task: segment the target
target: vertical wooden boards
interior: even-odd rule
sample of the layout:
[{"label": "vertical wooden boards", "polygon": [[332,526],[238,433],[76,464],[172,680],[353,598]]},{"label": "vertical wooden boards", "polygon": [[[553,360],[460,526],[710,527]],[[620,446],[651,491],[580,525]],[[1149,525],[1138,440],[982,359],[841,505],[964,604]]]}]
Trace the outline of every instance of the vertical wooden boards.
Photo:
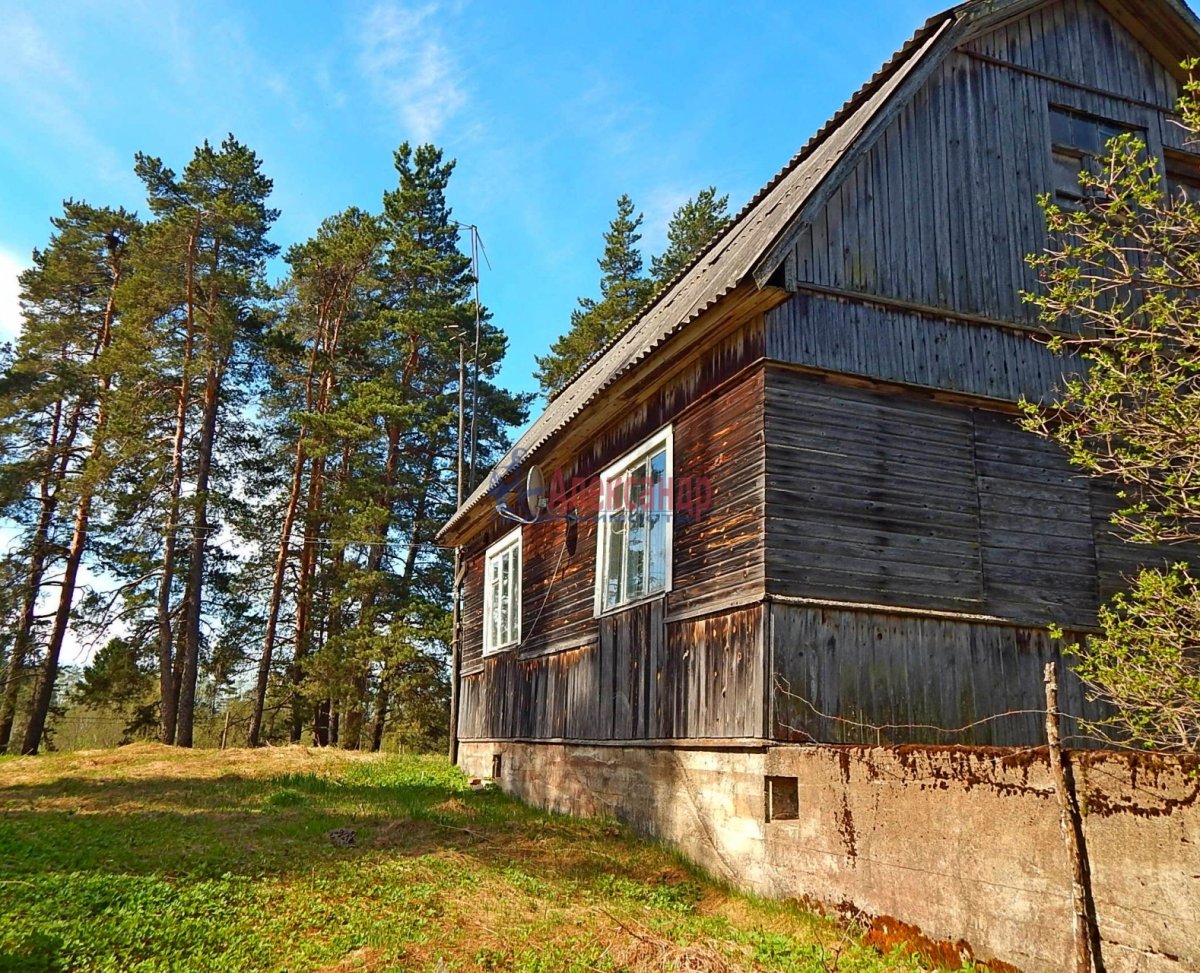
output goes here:
[{"label": "vertical wooden boards", "polygon": [[1161,64],[1095,0],[1059,0],[969,42],[965,48],[1045,74],[1104,90],[1135,100],[1173,106],[1178,96],[1178,84],[1166,65]]},{"label": "vertical wooden boards", "polygon": [[[570,491],[557,513],[574,508],[579,516],[573,531],[562,516],[523,528],[524,561],[522,579],[522,655],[577,648],[595,641],[598,630],[593,616],[599,472],[668,423],[675,423],[675,482],[705,480],[712,504],[705,517],[677,527],[675,576],[681,604],[691,607],[728,602],[730,595],[761,593],[761,476],[762,466],[761,373],[755,369],[763,354],[764,326],[761,314],[708,349],[693,365],[658,386],[649,402],[625,411],[597,436],[550,451],[541,466],[553,496],[556,482]],[[514,526],[496,516],[488,530],[475,537],[464,552],[466,566],[463,625],[463,671],[472,672],[482,659],[483,549]]]},{"label": "vertical wooden boards", "polygon": [[[1025,261],[1026,255],[1042,250],[1047,243],[1037,195],[1052,188],[1048,111],[1053,103],[1144,129],[1152,152],[1179,140],[1168,116],[1179,94],[1173,76],[1094,0],[1059,0],[969,42],[949,54],[818,209],[801,215],[812,229],[797,240],[793,256],[800,281],[970,315],[1036,327],[1037,311],[1021,299],[1021,292],[1036,290],[1037,277]],[[978,366],[984,364],[991,334],[980,334],[972,347]]]},{"label": "vertical wooden boards", "polygon": [[[1041,744],[1042,672],[1046,661],[1056,661],[1064,671],[1062,709],[1070,715],[1094,719],[1104,715],[1101,708],[1086,700],[1081,683],[1062,661],[1062,645],[1041,630],[965,621],[774,604],[770,607],[776,669],[774,686],[775,739],[841,743],[920,743],[1024,746]],[[957,729],[1002,712],[1012,714],[953,734],[937,731]]]},{"label": "vertical wooden boards", "polygon": [[979,543],[977,486],[973,470],[973,425],[969,411],[941,406],[908,396],[894,396],[832,385],[781,368],[768,368],[766,395],[767,464],[766,560],[767,588],[772,593],[932,608],[978,610],[984,595]]},{"label": "vertical wooden boards", "polygon": [[667,623],[664,598],[657,598],[600,619],[597,644],[581,649],[522,659],[509,653],[485,658],[480,670],[463,678],[459,730],[461,739],[561,739],[606,741],[760,737],[765,703],[763,607],[758,605],[734,611]]}]

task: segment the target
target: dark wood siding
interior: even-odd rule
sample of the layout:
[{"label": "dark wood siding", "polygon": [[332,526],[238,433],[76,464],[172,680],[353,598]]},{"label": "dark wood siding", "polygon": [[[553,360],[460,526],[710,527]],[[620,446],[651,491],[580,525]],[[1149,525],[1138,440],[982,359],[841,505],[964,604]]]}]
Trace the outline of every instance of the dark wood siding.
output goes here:
[{"label": "dark wood siding", "polygon": [[[482,654],[484,547],[509,531],[506,523],[496,521],[468,547],[463,606],[463,673],[459,726],[461,738],[595,739],[599,740],[760,737],[765,729],[765,673],[762,624],[764,471],[763,392],[761,317],[743,334],[721,344],[677,381],[657,391],[652,401],[628,412],[563,463],[565,483],[579,476],[580,492],[567,503],[581,514],[573,529],[561,518],[523,527],[522,645],[486,658]],[[647,439],[669,421],[673,427],[676,494],[694,496],[702,480],[712,505],[698,517],[677,516],[674,529],[672,591],[666,596],[597,618],[593,617],[597,530],[594,515],[599,472]]]},{"label": "dark wood siding", "polygon": [[1178,127],[1170,120],[1179,89],[1171,75],[1093,1],[1064,0],[952,52],[887,127],[845,179],[801,218],[809,227],[797,240],[792,256],[795,281],[1006,322],[1038,327],[1037,311],[1023,302],[1019,293],[1036,287],[1036,277],[1023,258],[1045,245],[1044,223],[1035,198],[1053,186],[1049,105],[1065,106],[1144,129],[1151,153],[1161,160],[1163,144],[1179,144]]},{"label": "dark wood siding", "polygon": [[[598,632],[593,614],[596,550],[595,504],[599,473],[623,454],[634,449],[668,423],[674,423],[675,480],[691,483],[704,476],[711,487],[713,508],[704,520],[676,526],[673,609],[677,606],[697,610],[728,604],[730,593],[749,600],[762,586],[761,495],[763,457],[761,371],[748,368],[763,356],[763,320],[760,315],[737,332],[719,342],[645,400],[619,413],[610,425],[584,442],[565,444],[549,452],[541,465],[548,480],[560,475],[564,484],[581,483],[580,491],[563,506],[576,508],[581,515],[568,545],[568,524],[561,518],[524,528],[523,605],[523,654],[579,648],[595,642]],[[514,527],[497,517],[464,548],[463,670],[471,673],[482,661],[483,555],[486,547]],[[736,549],[720,557],[709,546],[716,530]]]},{"label": "dark wood siding", "polygon": [[980,540],[985,562],[986,612],[1000,617],[1042,624],[1050,622],[1074,628],[1093,625],[1097,601],[1096,558],[1088,480],[1069,465],[1063,450],[1019,428],[1014,416],[974,411],[976,472],[978,476],[980,504]]},{"label": "dark wood siding", "polygon": [[1110,484],[1089,480],[1070,466],[1059,446],[1021,430],[1015,415],[935,401],[930,396],[842,385],[779,366],[769,366],[766,375],[766,588],[770,594],[982,614],[1033,626],[1092,627],[1098,602],[1120,588],[1139,565],[1196,558],[1195,547],[1141,547],[1119,540],[1107,522],[1118,501]]},{"label": "dark wood siding", "polygon": [[752,600],[762,595],[764,571],[763,525],[765,453],[763,411],[763,374],[760,370],[684,415],[675,425],[675,476],[681,488],[695,494],[706,487],[711,491],[711,509],[696,518],[678,517],[674,534],[673,588],[668,602],[672,615]]},{"label": "dark wood siding", "polygon": [[[770,610],[774,657],[773,736],[778,739],[849,743],[932,743],[1010,745],[1035,745],[1044,740],[1043,717],[1036,711],[1044,709],[1043,669],[1047,661],[1062,663],[1062,643],[1050,639],[1045,630],[932,617],[914,617],[875,611],[852,611],[774,604]],[[1063,712],[1092,719],[1104,714],[1088,701],[1077,678],[1065,669],[1059,699]],[[1032,711],[986,722],[959,733],[940,733],[932,728],[958,729],[995,714],[1020,710]],[[1080,728],[1073,721],[1064,725],[1064,733],[1075,734]],[[894,727],[880,732],[858,724]]]},{"label": "dark wood siding", "polygon": [[560,739],[609,741],[762,737],[764,730],[764,683],[762,605],[727,613],[670,623],[665,620],[665,600],[660,598],[599,619],[597,642],[580,649],[528,658],[505,652],[485,659],[481,669],[463,679],[459,736],[464,739]]},{"label": "dark wood siding", "polygon": [[1052,354],[1043,342],[1022,330],[925,315],[831,295],[800,293],[767,315],[767,351],[769,358],[839,373],[1005,401],[1040,400],[1062,384],[1063,376],[1079,367],[1075,361]]},{"label": "dark wood siding", "polygon": [[968,49],[1045,74],[1114,93],[1130,99],[1173,107],[1178,96],[1178,85],[1172,74],[1107,13],[1095,0],[1059,0],[998,28],[964,45]]},{"label": "dark wood siding", "polygon": [[984,597],[978,526],[978,492],[973,463],[973,429],[970,411],[901,396],[833,385],[805,375],[774,367],[768,369],[766,396],[767,462],[767,586],[769,592],[863,602],[978,611]]}]

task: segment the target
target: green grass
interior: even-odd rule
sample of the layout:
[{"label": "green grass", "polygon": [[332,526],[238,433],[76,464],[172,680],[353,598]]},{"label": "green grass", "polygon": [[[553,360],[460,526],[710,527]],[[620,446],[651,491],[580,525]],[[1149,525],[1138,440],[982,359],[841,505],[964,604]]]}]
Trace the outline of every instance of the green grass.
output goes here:
[{"label": "green grass", "polygon": [[[613,821],[565,819],[535,811],[495,791],[474,792],[444,759],[358,756],[296,749],[186,753],[141,744],[120,750],[5,760],[0,775],[0,971],[355,971],[476,969],[494,971],[738,970],[801,973],[888,973],[921,969],[920,963],[896,953],[885,958],[860,941],[854,931],[789,905],[742,897],[709,880],[666,850],[639,840]],[[336,848],[325,836],[333,828],[355,829],[355,846]]]}]

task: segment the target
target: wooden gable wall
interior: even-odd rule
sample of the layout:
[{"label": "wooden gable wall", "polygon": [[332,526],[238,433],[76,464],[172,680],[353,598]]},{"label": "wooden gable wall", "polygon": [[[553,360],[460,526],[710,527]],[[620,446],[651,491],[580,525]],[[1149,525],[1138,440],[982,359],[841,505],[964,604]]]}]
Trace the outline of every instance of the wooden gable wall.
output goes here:
[{"label": "wooden gable wall", "polygon": [[[1140,128],[1154,157],[1181,144],[1171,111],[1180,92],[1175,78],[1094,0],[1058,0],[966,42],[946,57],[838,182],[819,193],[785,260],[791,298],[767,316],[766,440],[767,462],[766,576],[772,699],[768,719],[777,740],[1024,744],[1040,739],[1036,716],[987,722],[954,736],[909,728],[881,737],[864,724],[958,727],[1009,709],[1038,709],[1044,662],[1064,659],[1046,626],[1090,630],[1097,608],[1140,565],[1197,556],[1195,550],[1139,548],[1117,539],[1107,521],[1117,502],[1110,485],[1088,480],[1070,467],[1059,447],[1019,430],[1013,402],[1047,396],[1078,363],[1054,357],[1034,338],[1043,327],[1019,293],[1037,286],[1024,257],[1047,243],[1037,196],[1053,187],[1050,105],[1066,107]],[[1099,716],[1068,667],[1063,676],[1063,705],[1075,715]]]},{"label": "wooden gable wall", "polygon": [[1093,0],[1059,0],[953,50],[909,101],[900,107],[879,138],[821,205],[803,217],[808,225],[789,254],[789,274],[799,293],[768,317],[767,350],[772,358],[888,380],[1004,400],[1042,396],[1060,379],[1064,364],[1028,338],[1028,329],[1040,330],[1036,309],[1021,301],[1020,292],[1036,288],[1036,278],[1023,257],[1044,247],[1045,231],[1036,196],[1052,187],[1050,105],[1061,105],[1144,129],[1151,153],[1161,160],[1163,145],[1179,146],[1181,136],[1171,113],[1179,92],[1175,78]]}]

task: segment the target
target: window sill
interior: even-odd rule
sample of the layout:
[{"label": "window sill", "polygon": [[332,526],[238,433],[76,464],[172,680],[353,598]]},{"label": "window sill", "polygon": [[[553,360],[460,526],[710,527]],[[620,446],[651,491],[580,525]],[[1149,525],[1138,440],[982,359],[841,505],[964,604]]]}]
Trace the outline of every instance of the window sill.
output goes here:
[{"label": "window sill", "polygon": [[648,604],[655,601],[665,601],[671,589],[669,588],[635,600],[628,601],[617,606],[605,609],[599,612],[594,612],[594,619],[601,619],[617,615],[627,610]]}]

